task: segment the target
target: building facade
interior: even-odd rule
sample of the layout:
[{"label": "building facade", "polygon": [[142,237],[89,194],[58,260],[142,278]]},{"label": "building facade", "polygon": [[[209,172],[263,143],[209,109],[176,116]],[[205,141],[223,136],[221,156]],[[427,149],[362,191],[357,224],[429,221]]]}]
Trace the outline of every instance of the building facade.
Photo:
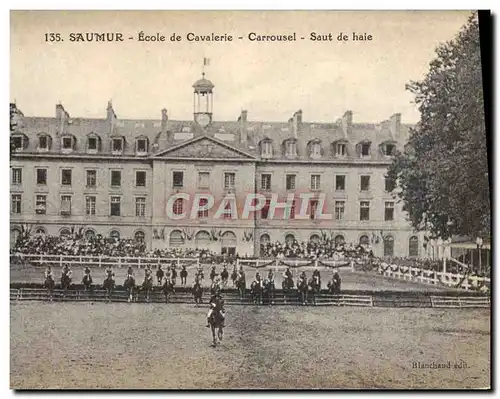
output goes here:
[{"label": "building facade", "polygon": [[[410,125],[401,124],[401,115],[397,114],[378,124],[355,124],[351,110],[333,123],[312,123],[303,121],[302,111],[297,111],[286,123],[249,121],[247,111],[242,111],[236,121],[214,121],[213,84],[204,76],[193,84],[193,119],[189,121],[170,120],[164,108],[159,120],[124,120],[117,117],[110,102],[104,119],[72,118],[61,104],[56,105],[55,118],[27,117],[15,108],[11,141],[15,148],[11,158],[11,246],[24,227],[32,230],[32,234],[67,235],[74,229],[85,233],[144,240],[150,249],[175,247],[202,248],[243,255],[259,255],[262,243],[295,239],[299,241],[319,240],[327,236],[339,242],[370,244],[376,256],[425,257],[423,235],[412,230],[400,203],[393,198],[394,184],[384,176],[394,153],[403,147],[408,138]],[[260,209],[245,216],[245,201]],[[249,200],[249,193],[260,198]]]}]

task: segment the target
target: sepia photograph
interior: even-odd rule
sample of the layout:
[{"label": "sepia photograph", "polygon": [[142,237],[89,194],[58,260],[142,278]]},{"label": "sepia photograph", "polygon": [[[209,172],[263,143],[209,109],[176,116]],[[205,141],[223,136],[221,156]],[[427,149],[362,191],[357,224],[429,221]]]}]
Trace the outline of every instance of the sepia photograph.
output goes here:
[{"label": "sepia photograph", "polygon": [[189,390],[350,390],[401,389],[491,390],[491,289],[492,245],[490,143],[492,139],[489,79],[491,16],[488,11],[251,11],[11,10],[10,15],[10,241],[10,390],[130,389]]}]

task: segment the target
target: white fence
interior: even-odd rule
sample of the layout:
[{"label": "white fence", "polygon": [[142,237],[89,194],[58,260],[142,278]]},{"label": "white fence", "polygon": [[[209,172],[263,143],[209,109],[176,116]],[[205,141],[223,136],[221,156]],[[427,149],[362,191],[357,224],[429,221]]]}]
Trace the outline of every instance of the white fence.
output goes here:
[{"label": "white fence", "polygon": [[274,259],[237,259],[237,267],[243,266],[247,266],[255,268],[266,267],[280,269],[285,269],[289,265],[292,267],[328,268],[339,267],[344,267],[352,268],[351,262],[344,261],[326,260],[294,259],[289,259],[285,258],[281,259],[278,258]]},{"label": "white fence", "polygon": [[105,267],[110,266],[119,268],[132,266],[141,268],[147,265],[153,266],[170,264],[174,262],[176,266],[186,265],[187,266],[198,266],[200,262],[200,258],[172,258],[150,257],[120,257],[98,256],[81,256],[59,255],[35,255],[15,254],[10,256],[11,263],[23,264],[44,265],[48,264],[57,265],[61,267],[65,264],[98,267]]}]

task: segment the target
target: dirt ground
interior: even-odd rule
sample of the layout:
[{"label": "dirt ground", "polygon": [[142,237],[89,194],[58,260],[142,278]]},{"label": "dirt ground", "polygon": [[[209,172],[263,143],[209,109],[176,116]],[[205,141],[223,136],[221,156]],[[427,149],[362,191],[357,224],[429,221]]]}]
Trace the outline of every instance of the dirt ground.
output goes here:
[{"label": "dirt ground", "polygon": [[[227,328],[221,345],[213,349],[209,329],[205,327],[206,308],[187,305],[100,303],[53,303],[26,302],[11,304],[11,388],[208,388],[482,388],[490,386],[490,315],[488,310],[480,310],[329,307],[325,308],[234,306],[228,308]],[[415,368],[413,363],[444,363],[450,361],[451,368],[431,369]]]},{"label": "dirt ground", "polygon": [[[376,290],[381,291],[385,290],[398,291],[429,291],[434,292],[446,290],[450,291],[452,288],[396,279],[382,276],[373,272],[352,271],[348,269],[341,269],[339,273],[342,279],[342,290]],[[11,283],[32,283],[36,282],[42,284],[44,280],[45,267],[26,265],[28,266],[11,265],[10,272],[10,279]],[[104,280],[105,269],[101,269],[93,268],[92,273],[94,284],[102,284]],[[82,280],[84,267],[72,266],[73,276],[73,283],[80,284]],[[332,269],[320,268],[319,269],[323,283],[323,288],[326,288],[327,281],[332,278],[333,273]],[[127,268],[116,268],[115,271],[117,284],[121,285],[125,281]],[[249,288],[251,283],[255,276],[256,270],[249,267],[245,268],[247,287]],[[275,274],[275,279],[277,287],[281,287],[282,276],[284,269],[282,268],[277,271],[273,267],[272,269]],[[204,285],[209,287],[210,283],[209,276],[211,268],[210,266],[204,266],[204,272],[205,276]],[[308,277],[312,275],[313,268],[293,269],[294,276],[297,278],[301,271],[305,270]],[[194,280],[195,269],[189,267],[188,272],[187,283],[190,287]],[[138,282],[142,283],[144,276],[144,269],[135,269],[134,273]],[[61,273],[59,268],[54,268],[54,274],[56,279],[56,283],[59,283]],[[267,276],[269,269],[259,269],[261,276]],[[180,286],[180,278],[178,269],[177,285]],[[219,266],[215,269],[219,274],[223,269]],[[156,269],[153,269],[153,274],[156,275]],[[228,287],[232,286],[231,280]]]}]

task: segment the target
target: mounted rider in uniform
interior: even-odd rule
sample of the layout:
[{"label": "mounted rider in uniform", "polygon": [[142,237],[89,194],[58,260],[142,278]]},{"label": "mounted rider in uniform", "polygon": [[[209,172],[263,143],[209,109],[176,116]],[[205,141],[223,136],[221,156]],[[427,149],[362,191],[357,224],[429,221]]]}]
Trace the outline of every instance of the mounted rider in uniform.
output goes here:
[{"label": "mounted rider in uniform", "polygon": [[91,270],[90,269],[87,265],[84,270],[84,280],[85,278],[86,277],[89,284],[92,284]]},{"label": "mounted rider in uniform", "polygon": [[210,319],[217,305],[217,302],[220,301],[221,305],[220,310],[219,308],[219,313],[221,317],[221,326],[224,327],[225,321],[225,315],[224,302],[222,298],[218,278],[217,276],[211,288],[212,295],[209,302],[209,310],[207,314],[207,323],[206,327],[210,327]]},{"label": "mounted rider in uniform", "polygon": [[45,271],[45,279],[52,279],[50,280],[54,281],[54,278],[52,269],[50,265],[49,264]]},{"label": "mounted rider in uniform", "polygon": [[161,267],[161,264],[160,264],[156,273],[157,281],[158,285],[161,285],[164,275],[164,272]]},{"label": "mounted rider in uniform", "polygon": [[109,279],[113,281],[114,283],[115,279],[115,275],[114,270],[113,270],[111,265],[108,265],[108,266],[105,271],[105,279]]},{"label": "mounted rider in uniform", "polygon": [[67,277],[70,282],[71,282],[72,274],[72,272],[69,265],[67,264],[65,264],[62,269],[61,271],[62,275],[62,277]]},{"label": "mounted rider in uniform", "polygon": [[132,278],[132,279],[134,278],[134,274],[132,266],[129,266],[127,272],[127,278]]},{"label": "mounted rider in uniform", "polygon": [[293,275],[291,271],[289,266],[287,266],[287,267],[283,275],[283,276],[285,280],[289,280],[293,279]]},{"label": "mounted rider in uniform", "polygon": [[152,270],[151,270],[149,265],[147,265],[145,269],[145,274],[144,283],[149,283],[153,284],[153,280]]},{"label": "mounted rider in uniform", "polygon": [[270,282],[274,282],[274,274],[271,268],[268,272],[268,274],[267,278],[269,281]]},{"label": "mounted rider in uniform", "polygon": [[254,282],[256,282],[259,287],[262,288],[262,279],[260,273],[257,271],[256,273]]},{"label": "mounted rider in uniform", "polygon": [[305,271],[302,271],[298,278],[297,283],[297,287],[300,287],[302,284],[307,283],[307,279]]}]

